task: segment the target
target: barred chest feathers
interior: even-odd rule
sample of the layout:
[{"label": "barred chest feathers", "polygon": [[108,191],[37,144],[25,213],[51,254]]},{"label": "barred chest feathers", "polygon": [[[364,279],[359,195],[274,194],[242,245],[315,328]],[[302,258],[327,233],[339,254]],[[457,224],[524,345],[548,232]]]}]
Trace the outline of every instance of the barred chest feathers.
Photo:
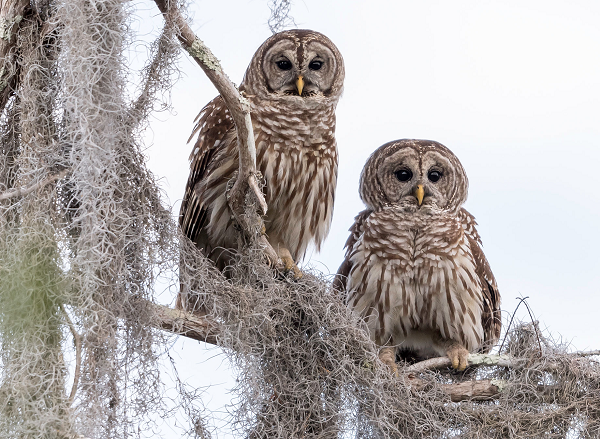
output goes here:
[{"label": "barred chest feathers", "polygon": [[458,340],[470,351],[476,350],[483,343],[481,282],[476,274],[470,247],[461,225],[455,218],[443,217],[435,221],[422,222],[411,218],[399,219],[393,211],[384,210],[372,214],[366,221],[365,232],[355,244],[350,257],[353,263],[353,268],[348,277],[348,300],[350,305],[366,319],[372,336],[378,344],[389,343],[416,350],[425,356],[446,355],[442,347],[436,348],[435,337]]},{"label": "barred chest feathers", "polygon": [[334,135],[335,125],[334,108],[320,109],[316,112],[305,109],[294,111],[277,111],[272,107],[260,110],[256,115],[256,127],[257,165],[263,176],[266,183],[265,194],[269,209],[265,218],[266,232],[271,242],[288,248],[295,260],[302,258],[312,241],[318,250],[328,233],[332,217],[338,165],[337,149]]}]

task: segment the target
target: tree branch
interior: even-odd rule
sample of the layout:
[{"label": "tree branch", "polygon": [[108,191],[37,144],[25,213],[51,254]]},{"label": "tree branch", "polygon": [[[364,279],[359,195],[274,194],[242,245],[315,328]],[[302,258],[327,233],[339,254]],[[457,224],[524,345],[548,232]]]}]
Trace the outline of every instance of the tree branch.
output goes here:
[{"label": "tree branch", "polygon": [[243,230],[247,237],[258,241],[270,261],[279,265],[279,257],[264,235],[255,233],[263,229],[262,217],[255,215],[249,215],[246,206],[257,206],[262,214],[266,214],[268,207],[258,183],[258,175],[256,167],[256,152],[254,136],[250,112],[250,105],[223,71],[219,61],[210,50],[193,32],[176,6],[176,2],[172,0],[154,0],[167,21],[173,22],[177,30],[179,40],[183,46],[199,65],[217,89],[228,108],[236,126],[239,154],[239,170],[235,183],[228,194],[229,205],[236,220]]},{"label": "tree branch", "polygon": [[[175,334],[218,346],[219,325],[208,316],[199,316],[180,310],[173,309],[162,305],[151,304],[154,314],[153,327]],[[459,383],[441,385],[442,390],[450,396],[451,401],[456,402],[468,400],[479,401],[492,399],[498,397],[506,386],[506,382],[499,380],[471,380]],[[435,370],[450,367],[452,362],[446,357],[440,357],[422,361],[408,367],[401,376],[411,388],[417,391],[423,390],[429,383],[415,375],[430,370]],[[476,366],[493,366],[514,368],[524,366],[524,361],[507,355],[481,354],[469,354],[469,365]],[[600,355],[600,351],[580,351],[571,353],[572,356],[591,356]],[[554,364],[550,363],[548,368],[552,369]]]},{"label": "tree branch", "polygon": [[[482,401],[497,398],[505,387],[506,383],[501,380],[471,380],[463,382],[451,384],[444,384],[440,386],[444,392],[449,395],[452,402],[459,402],[467,400],[476,401]],[[410,386],[412,390],[421,391],[430,383],[422,379],[418,378],[413,374],[405,375],[406,384]]]},{"label": "tree branch", "polygon": [[595,350],[593,351],[580,351],[572,353],[572,355],[577,356],[585,357],[592,356],[600,356],[600,350]]},{"label": "tree branch", "polygon": [[29,0],[4,0],[0,2],[0,112],[2,112],[8,101],[14,92],[18,75],[18,71],[19,65],[13,50],[16,42],[16,35],[19,24],[22,20],[26,9],[30,4]]},{"label": "tree branch", "polygon": [[[522,363],[517,360],[507,355],[479,354],[469,354],[468,361],[469,366],[490,366],[513,367]],[[413,373],[418,373],[430,370],[436,370],[446,368],[451,366],[451,360],[447,357],[438,357],[425,360],[414,364],[408,367],[406,371]]]},{"label": "tree branch", "polygon": [[69,397],[68,396],[69,405],[72,406],[76,395],[80,377],[81,362],[82,348],[81,335],[77,332],[72,320],[62,304],[61,303],[60,307],[67,321],[68,325],[73,337],[76,350],[76,360],[73,383]]},{"label": "tree branch", "polygon": [[[154,312],[153,327],[196,340],[211,344],[217,345],[218,335],[218,324],[206,316],[199,316],[183,311],[156,304],[150,304]],[[457,402],[465,400],[487,400],[497,396],[502,390],[504,382],[497,380],[479,380],[453,384],[442,385],[443,390],[448,394],[453,402]],[[422,390],[428,383],[423,379],[416,377],[416,373],[427,370],[443,367],[444,360],[448,360],[446,365],[450,366],[450,361],[446,357],[427,360],[413,365],[408,369],[410,373],[403,375],[410,386],[416,390]],[[506,356],[472,354],[469,358],[470,362],[473,356],[473,364],[489,365],[495,362],[497,365],[512,364],[512,360]]]},{"label": "tree branch", "polygon": [[15,197],[24,196],[41,188],[55,181],[64,178],[69,171],[65,169],[57,174],[52,175],[48,177],[43,180],[31,185],[27,187],[14,189],[0,194],[0,201],[1,201]]},{"label": "tree branch", "polygon": [[504,388],[505,382],[500,380],[475,380],[452,384],[442,385],[442,389],[447,393],[448,393],[452,402],[458,402],[466,400],[473,400],[477,401],[488,400],[498,397]]},{"label": "tree branch", "polygon": [[154,304],[150,304],[154,313],[154,318],[151,323],[153,327],[167,331],[174,334],[183,336],[210,344],[217,345],[218,324],[205,316],[198,316],[182,310],[173,309],[162,305]]}]

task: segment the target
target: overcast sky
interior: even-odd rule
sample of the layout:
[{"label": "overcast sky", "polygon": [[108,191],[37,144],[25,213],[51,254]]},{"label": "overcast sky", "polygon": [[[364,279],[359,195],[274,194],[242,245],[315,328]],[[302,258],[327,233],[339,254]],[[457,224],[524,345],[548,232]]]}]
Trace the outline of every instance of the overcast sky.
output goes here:
[{"label": "overcast sky", "polygon": [[[344,56],[346,67],[345,90],[337,108],[337,134],[340,162],[335,211],[330,235],[321,253],[313,252],[305,263],[334,274],[343,257],[343,246],[354,217],[364,207],[357,194],[360,173],[368,155],[383,143],[400,138],[432,139],[445,144],[461,159],[470,181],[467,209],[477,218],[485,252],[500,287],[505,324],[517,303],[516,297],[525,296],[544,329],[572,343],[575,349],[600,348],[599,316],[600,302],[600,236],[598,232],[600,213],[600,39],[600,1],[405,1],[342,1],[306,0],[293,3],[292,13],[298,27],[316,30],[329,36]],[[179,64],[183,72],[172,93],[173,112],[157,114],[147,135],[149,167],[161,180],[177,214],[186,183],[191,145],[186,144],[196,115],[217,93],[197,65],[184,54]],[[233,81],[238,85],[255,50],[269,37],[267,0],[196,0],[190,6],[193,30],[212,49]],[[234,384],[223,355],[189,341],[177,343],[173,351],[182,373],[195,386],[210,385],[204,401],[212,410],[222,406],[232,397],[224,392]],[[157,32],[162,20],[151,3],[143,3],[139,30]]]}]

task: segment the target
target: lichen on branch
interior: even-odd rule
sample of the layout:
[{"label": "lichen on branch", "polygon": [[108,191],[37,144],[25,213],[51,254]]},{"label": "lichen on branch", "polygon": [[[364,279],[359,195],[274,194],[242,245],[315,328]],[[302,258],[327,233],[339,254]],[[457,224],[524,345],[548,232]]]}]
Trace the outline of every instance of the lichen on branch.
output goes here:
[{"label": "lichen on branch", "polygon": [[204,43],[203,41],[197,38],[193,41],[192,45],[187,48],[188,53],[193,57],[199,59],[207,68],[219,72],[223,72],[219,61],[210,50]]}]

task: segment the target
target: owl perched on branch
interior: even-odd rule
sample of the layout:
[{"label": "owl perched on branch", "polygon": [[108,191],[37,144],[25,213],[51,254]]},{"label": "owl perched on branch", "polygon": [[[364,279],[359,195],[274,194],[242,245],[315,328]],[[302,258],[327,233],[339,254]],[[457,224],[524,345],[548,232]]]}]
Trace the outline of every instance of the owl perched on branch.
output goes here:
[{"label": "owl perched on branch", "polygon": [[[313,242],[318,249],[328,233],[332,216],[338,162],[335,135],[335,109],[343,88],[344,66],[342,57],[335,45],[324,35],[310,30],[291,30],[275,34],[264,42],[254,55],[239,89],[250,103],[257,155],[257,168],[264,178],[266,185],[264,189],[268,210],[264,219],[267,238],[288,269],[298,270],[294,262],[303,257],[309,245]],[[191,138],[197,134],[197,140],[190,156],[191,170],[180,212],[180,224],[185,234],[223,271],[231,262],[232,250],[237,249],[236,231],[226,198],[226,186],[238,168],[238,154],[236,133],[233,121],[221,97],[216,97],[200,112]]]},{"label": "owl perched on branch", "polygon": [[384,145],[375,151],[368,160],[361,175],[360,195],[367,208],[356,216],[346,247],[346,255],[335,279],[336,287],[345,293],[348,305],[363,317],[367,323],[372,339],[382,347],[380,358],[394,369],[396,349],[407,350],[418,359],[447,354],[456,370],[465,370],[469,352],[488,352],[499,337],[501,328],[500,297],[496,282],[483,252],[474,217],[461,206],[466,201],[468,184],[466,173],[456,156],[444,146],[434,141],[418,140],[398,140]]}]

